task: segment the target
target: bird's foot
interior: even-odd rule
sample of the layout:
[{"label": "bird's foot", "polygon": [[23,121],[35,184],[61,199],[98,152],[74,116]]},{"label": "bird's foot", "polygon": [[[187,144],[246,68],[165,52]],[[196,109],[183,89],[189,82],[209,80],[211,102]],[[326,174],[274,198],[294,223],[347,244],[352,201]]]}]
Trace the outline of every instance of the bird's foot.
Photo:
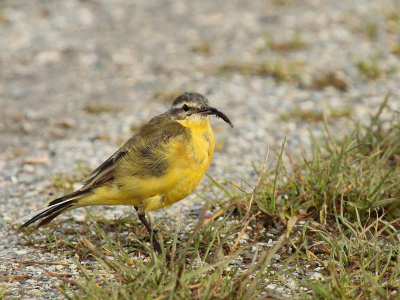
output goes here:
[{"label": "bird's foot", "polygon": [[[156,233],[156,231],[153,231],[152,240],[153,238],[153,246],[154,250],[160,254],[162,254],[162,248],[160,243],[155,235]],[[168,251],[165,251],[166,257],[169,262],[171,259],[171,257]]]}]

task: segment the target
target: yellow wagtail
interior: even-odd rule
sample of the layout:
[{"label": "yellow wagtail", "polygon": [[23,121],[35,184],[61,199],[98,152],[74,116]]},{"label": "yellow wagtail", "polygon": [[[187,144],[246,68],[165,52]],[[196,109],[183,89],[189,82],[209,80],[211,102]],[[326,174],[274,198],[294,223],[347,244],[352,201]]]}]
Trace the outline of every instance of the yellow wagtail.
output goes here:
[{"label": "yellow wagtail", "polygon": [[[209,115],[215,115],[221,118],[233,127],[229,119],[221,112],[210,106],[207,98],[197,93],[184,93],[175,99],[170,109],[166,112],[153,118],[134,135],[115,153],[84,179],[82,188],[69,194],[51,201],[47,207],[22,218],[14,223],[22,223],[20,229],[40,220],[36,228],[48,223],[64,211],[80,207],[96,205],[133,205],[137,211],[138,217],[151,235],[153,232],[145,217],[145,213],[151,211],[170,206],[174,203],[188,196],[196,188],[209,166],[212,159],[215,144],[213,132],[209,122]],[[155,250],[161,253],[161,247],[156,237],[152,236]]]}]

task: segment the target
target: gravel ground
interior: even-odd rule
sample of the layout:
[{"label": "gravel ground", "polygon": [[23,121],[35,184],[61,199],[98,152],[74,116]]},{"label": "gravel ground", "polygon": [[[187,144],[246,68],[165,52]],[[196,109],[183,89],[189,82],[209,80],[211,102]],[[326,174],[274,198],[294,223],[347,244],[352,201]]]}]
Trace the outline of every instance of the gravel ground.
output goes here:
[{"label": "gravel ground", "polygon": [[[31,278],[2,283],[9,291],[8,297],[31,299],[54,298],[61,295],[53,286],[57,279],[38,276],[45,272],[33,265],[15,263],[21,260],[33,260],[70,263],[69,259],[57,253],[38,253],[34,247],[21,246],[22,238],[8,225],[14,220],[37,209],[55,193],[60,194],[53,183],[55,176],[75,174],[79,162],[85,168],[94,168],[116,150],[135,130],[152,117],[168,109],[171,99],[183,91],[195,91],[205,94],[213,105],[228,115],[235,126],[234,130],[220,120],[212,120],[218,145],[209,173],[214,178],[253,182],[257,176],[253,166],[262,163],[268,147],[280,146],[283,136],[287,137],[287,151],[295,156],[300,154],[300,141],[309,149],[309,127],[318,138],[324,135],[323,124],[318,118],[321,112],[327,111],[333,134],[342,134],[348,131],[349,119],[363,120],[378,107],[387,92],[391,91],[390,107],[400,110],[400,60],[400,6],[397,0],[352,1],[310,0],[238,1],[127,1],[38,1],[2,0],[0,7],[0,277],[30,274]],[[204,202],[192,195],[182,202],[184,214],[197,209]],[[126,207],[98,208],[96,212],[112,218],[126,212]],[[162,217],[175,215],[182,205],[177,204],[169,210],[152,214],[157,223]],[[60,264],[49,268],[63,274],[77,272]],[[259,71],[267,63],[274,65],[274,72]],[[324,86],[324,78],[329,82],[337,81],[336,86]],[[202,191],[208,183],[205,179],[196,191]],[[73,215],[85,216],[84,210],[76,210]],[[309,111],[314,113],[311,118],[306,118]]]}]

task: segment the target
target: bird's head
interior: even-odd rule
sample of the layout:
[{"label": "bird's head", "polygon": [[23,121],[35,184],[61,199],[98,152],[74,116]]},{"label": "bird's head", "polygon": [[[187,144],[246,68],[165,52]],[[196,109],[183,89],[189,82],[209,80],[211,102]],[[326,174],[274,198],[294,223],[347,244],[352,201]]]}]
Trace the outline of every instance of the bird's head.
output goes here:
[{"label": "bird's head", "polygon": [[207,98],[199,93],[193,93],[185,92],[174,100],[171,107],[167,112],[167,115],[184,126],[186,127],[201,126],[209,123],[209,115],[214,115],[218,118],[222,118],[226,122],[233,128],[233,126],[231,122],[227,116],[215,108],[211,107]]}]

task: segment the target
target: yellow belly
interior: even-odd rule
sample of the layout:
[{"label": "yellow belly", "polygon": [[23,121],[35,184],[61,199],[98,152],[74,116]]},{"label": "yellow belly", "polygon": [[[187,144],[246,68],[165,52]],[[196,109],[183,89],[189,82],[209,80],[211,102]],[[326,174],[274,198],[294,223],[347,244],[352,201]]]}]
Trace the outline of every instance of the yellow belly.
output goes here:
[{"label": "yellow belly", "polygon": [[162,207],[169,206],[178,201],[183,199],[193,192],[204,176],[211,162],[215,144],[213,132],[208,122],[207,123],[208,126],[191,128],[192,138],[190,142],[186,144],[184,150],[175,156],[171,165],[174,166],[168,176],[178,179],[175,185],[171,185],[171,187],[163,196],[163,206],[159,207],[155,201],[148,201],[144,211],[151,211]]}]

